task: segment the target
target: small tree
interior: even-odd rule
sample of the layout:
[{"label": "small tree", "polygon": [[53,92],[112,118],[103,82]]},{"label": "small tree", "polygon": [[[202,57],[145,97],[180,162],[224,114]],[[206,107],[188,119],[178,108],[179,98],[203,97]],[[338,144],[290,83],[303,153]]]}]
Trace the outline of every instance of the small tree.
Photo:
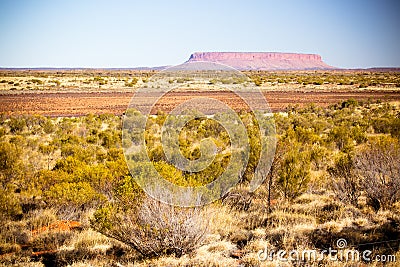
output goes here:
[{"label": "small tree", "polygon": [[310,179],[310,162],[309,155],[307,155],[306,151],[300,152],[296,148],[286,154],[282,162],[280,170],[278,172],[278,179],[277,183],[279,188],[282,192],[286,200],[287,199],[293,199],[303,193],[307,190],[308,183]]},{"label": "small tree", "polygon": [[50,162],[52,158],[52,156],[56,148],[52,145],[41,144],[40,146],[39,144],[39,151],[43,154],[47,156],[47,169],[50,170]]},{"label": "small tree", "polygon": [[[264,160],[260,162],[255,174],[256,177],[260,177],[267,191],[266,201],[267,207],[267,211],[269,214],[272,210],[272,206],[271,203],[272,199],[277,193],[276,187],[277,181],[279,177],[279,173],[281,169],[283,160],[288,148],[284,144],[281,140],[277,144],[272,164],[269,164],[269,162]],[[264,148],[265,152],[267,148]]]}]

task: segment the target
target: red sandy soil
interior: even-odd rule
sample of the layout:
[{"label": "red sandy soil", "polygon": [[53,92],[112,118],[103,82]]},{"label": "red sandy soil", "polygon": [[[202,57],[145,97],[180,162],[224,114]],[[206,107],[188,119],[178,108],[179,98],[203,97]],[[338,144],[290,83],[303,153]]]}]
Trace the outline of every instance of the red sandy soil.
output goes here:
[{"label": "red sandy soil", "polygon": [[[42,227],[31,231],[32,236],[33,236],[50,231],[60,232],[63,231],[67,231],[67,232],[81,227],[81,223],[76,221],[63,220],[59,220],[47,226]],[[41,251],[36,251],[32,252],[32,256],[36,257],[39,256],[48,254],[52,254],[56,253],[56,250],[45,250]]]},{"label": "red sandy soil", "polygon": [[72,229],[79,228],[81,227],[81,223],[76,221],[63,220],[59,220],[47,226],[44,226],[38,229],[32,230],[31,233],[33,236],[44,232],[51,231],[71,231]]},{"label": "red sandy soil", "polygon": [[[44,93],[32,92],[34,93],[12,94],[0,94],[0,113],[11,114],[38,114],[48,116],[80,116],[88,114],[101,114],[110,113],[120,115],[124,113],[134,94],[129,92],[58,92]],[[393,102],[400,102],[400,91],[349,90],[350,91],[336,90],[328,91],[264,91],[264,95],[268,102],[273,112],[282,111],[290,105],[295,105],[304,106],[310,103],[325,107],[351,98],[360,101],[374,101],[379,100]],[[189,99],[197,97],[217,99],[227,104],[235,110],[246,109],[246,104],[234,94],[228,91],[181,91],[177,92],[171,92],[164,96],[158,103],[153,110],[160,109],[167,112],[171,110],[178,104]],[[148,92],[143,99],[137,99],[135,104],[139,106],[146,106],[154,93]]]}]

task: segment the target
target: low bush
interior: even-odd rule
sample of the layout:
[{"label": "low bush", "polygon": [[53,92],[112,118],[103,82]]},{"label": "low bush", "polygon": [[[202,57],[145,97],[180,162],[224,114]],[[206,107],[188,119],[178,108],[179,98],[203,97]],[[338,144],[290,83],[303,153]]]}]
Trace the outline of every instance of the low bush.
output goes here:
[{"label": "low bush", "polygon": [[105,235],[120,241],[132,247],[145,258],[155,257],[172,254],[179,257],[192,251],[200,245],[204,238],[207,231],[207,226],[199,208],[185,208],[177,207],[162,203],[147,196],[142,203],[133,203],[128,207],[110,207],[101,209],[96,212],[92,221],[92,225],[96,230]]},{"label": "low bush", "polygon": [[400,200],[400,149],[398,145],[389,140],[383,140],[383,141],[372,143],[368,145],[357,154],[354,161],[356,171],[362,178],[362,188],[371,202],[375,210],[384,209],[388,209],[395,203]]}]

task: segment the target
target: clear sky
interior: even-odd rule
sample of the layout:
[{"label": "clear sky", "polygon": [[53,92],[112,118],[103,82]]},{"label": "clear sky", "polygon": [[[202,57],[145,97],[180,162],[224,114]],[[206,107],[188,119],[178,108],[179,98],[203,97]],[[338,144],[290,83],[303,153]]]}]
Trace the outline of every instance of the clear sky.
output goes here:
[{"label": "clear sky", "polygon": [[171,1],[134,1],[36,0],[12,0],[8,1],[0,0],[0,67],[126,67],[176,65],[187,60],[191,53],[197,51],[284,52],[315,53],[320,54],[325,62],[336,67],[351,68],[362,68],[382,66],[393,67],[400,67],[400,1],[377,0],[373,1],[368,0],[260,1],[207,1]]}]

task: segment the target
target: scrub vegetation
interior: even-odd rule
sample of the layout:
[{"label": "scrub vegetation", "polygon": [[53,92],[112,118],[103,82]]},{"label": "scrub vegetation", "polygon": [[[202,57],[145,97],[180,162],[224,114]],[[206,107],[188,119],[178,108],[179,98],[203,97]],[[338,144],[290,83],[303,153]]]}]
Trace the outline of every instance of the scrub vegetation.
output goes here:
[{"label": "scrub vegetation", "polygon": [[[134,147],[135,144],[123,142],[121,117],[110,114],[55,118],[31,115],[11,116],[2,115],[0,122],[0,221],[0,262],[5,266],[110,266],[117,263],[126,266],[272,266],[279,263],[278,259],[259,261],[257,254],[259,250],[324,249],[335,246],[336,239],[345,238],[349,246],[361,250],[370,249],[374,255],[399,255],[400,215],[400,110],[398,106],[380,102],[359,103],[350,99],[327,108],[322,108],[312,104],[304,108],[288,107],[286,112],[273,114],[278,142],[274,160],[270,172],[255,169],[260,143],[256,141],[267,133],[250,134],[250,159],[240,183],[214,203],[202,207],[188,208],[174,207],[149,198],[135,182],[134,175],[152,175],[146,171],[151,163],[164,178],[175,184],[197,186],[209,183],[224,171],[234,149],[225,130],[211,119],[193,120],[185,126],[179,136],[179,143],[182,154],[192,161],[199,157],[199,140],[210,138],[216,145],[218,153],[211,165],[199,173],[186,173],[166,161],[160,141],[160,132],[166,115],[160,112],[148,121],[145,135],[150,163],[141,158],[124,158],[123,147]],[[249,190],[249,181],[253,175],[260,175],[266,180],[254,193]],[[256,130],[251,113],[241,112],[240,116],[249,132]],[[322,262],[286,262],[287,265],[316,265],[340,266],[324,258]],[[135,172],[129,173],[126,160],[133,162]],[[129,123],[137,123],[141,118],[137,111]],[[377,262],[365,262],[373,265]]]}]

